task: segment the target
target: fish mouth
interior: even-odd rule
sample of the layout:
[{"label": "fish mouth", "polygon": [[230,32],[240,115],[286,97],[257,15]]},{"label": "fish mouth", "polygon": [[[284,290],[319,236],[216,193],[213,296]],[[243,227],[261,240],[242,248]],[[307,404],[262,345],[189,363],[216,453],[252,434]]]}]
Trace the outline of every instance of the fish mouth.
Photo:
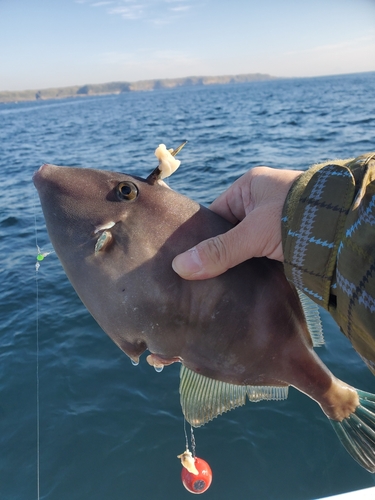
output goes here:
[{"label": "fish mouth", "polygon": [[57,177],[57,173],[63,168],[52,164],[44,163],[39,169],[35,171],[32,178],[34,185],[39,193],[40,193],[50,187],[58,185],[58,182],[56,182]]},{"label": "fish mouth", "polygon": [[32,179],[34,184],[38,191],[42,186],[43,182],[47,174],[47,171],[51,169],[52,165],[47,164],[43,164],[38,170],[34,172]]}]

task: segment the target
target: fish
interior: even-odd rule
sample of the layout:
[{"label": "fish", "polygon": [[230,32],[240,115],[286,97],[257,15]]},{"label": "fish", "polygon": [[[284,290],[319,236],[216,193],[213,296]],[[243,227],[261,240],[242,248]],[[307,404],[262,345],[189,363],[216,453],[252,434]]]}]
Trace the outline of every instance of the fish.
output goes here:
[{"label": "fish", "polygon": [[265,258],[254,258],[235,266],[216,278],[196,281],[184,280],[173,271],[171,264],[174,257],[203,240],[228,231],[233,225],[202,205],[170,188],[163,179],[172,173],[181,163],[175,158],[181,147],[174,150],[159,146],[155,153],[160,163],[146,178],[96,169],[58,166],[45,164],[34,173],[33,181],[39,195],[49,237],[68,278],[85,306],[100,326],[135,365],[139,363],[141,355],[148,351],[147,362],[158,371],[175,362],[181,363],[180,378],[180,402],[185,419],[194,427],[202,426],[219,415],[251,401],[286,399],[290,385],[315,400],[326,415],[345,448],[359,464],[371,473],[375,473],[375,396],[350,386],[334,376],[317,355],[314,348],[324,342],[318,307],[287,280],[282,263]]}]

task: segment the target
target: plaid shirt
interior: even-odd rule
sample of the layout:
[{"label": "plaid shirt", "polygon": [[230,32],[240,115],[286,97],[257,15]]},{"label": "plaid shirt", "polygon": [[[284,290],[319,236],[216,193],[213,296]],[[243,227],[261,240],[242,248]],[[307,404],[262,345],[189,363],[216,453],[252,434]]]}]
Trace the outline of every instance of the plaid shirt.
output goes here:
[{"label": "plaid shirt", "polygon": [[337,160],[313,166],[298,178],[290,190],[283,209],[282,228],[285,273],[297,288],[330,312],[342,331],[375,375],[375,153],[369,153],[350,160]]}]

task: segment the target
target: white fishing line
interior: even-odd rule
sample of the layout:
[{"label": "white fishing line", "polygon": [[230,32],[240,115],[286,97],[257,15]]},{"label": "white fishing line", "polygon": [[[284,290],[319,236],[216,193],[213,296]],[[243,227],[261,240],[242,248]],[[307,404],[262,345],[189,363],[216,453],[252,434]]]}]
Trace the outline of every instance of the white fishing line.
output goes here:
[{"label": "white fishing line", "polygon": [[186,428],[186,420],[184,417],[183,419],[184,433],[185,437],[185,441],[186,449],[189,449],[189,444]]},{"label": "white fishing line", "polygon": [[[191,437],[190,442],[191,440],[191,445],[192,455],[194,459],[196,455],[196,445],[195,438],[192,425],[191,427],[190,425],[191,431]],[[184,426],[184,430],[186,446],[186,450],[190,449],[189,448],[189,441],[186,428],[186,420],[187,419],[183,418]]]},{"label": "white fishing line", "polygon": [[39,365],[39,290],[38,273],[40,266],[40,262],[43,261],[46,256],[55,252],[43,252],[40,248],[38,244],[37,219],[37,213],[36,209],[35,196],[34,197],[34,216],[35,238],[35,242],[37,251],[35,267],[36,298],[36,442],[36,465],[37,469],[36,473],[37,477],[37,500],[40,500],[40,388]]},{"label": "white fishing line", "polygon": [[35,265],[36,296],[36,422],[36,436],[37,444],[36,442],[37,454],[36,458],[37,464],[37,499],[40,500],[40,410],[39,387],[39,295],[38,276],[38,272],[40,265],[38,258],[41,254],[40,249],[38,245],[37,232],[37,224],[36,215],[35,198],[34,201],[34,207],[35,229],[35,239],[37,250],[37,261]]},{"label": "white fishing line", "polygon": [[36,270],[35,274],[36,278],[36,414],[37,424],[36,428],[37,438],[37,499],[40,500],[40,415],[39,392],[39,302],[38,279],[38,271],[40,264],[37,262],[35,266]]}]

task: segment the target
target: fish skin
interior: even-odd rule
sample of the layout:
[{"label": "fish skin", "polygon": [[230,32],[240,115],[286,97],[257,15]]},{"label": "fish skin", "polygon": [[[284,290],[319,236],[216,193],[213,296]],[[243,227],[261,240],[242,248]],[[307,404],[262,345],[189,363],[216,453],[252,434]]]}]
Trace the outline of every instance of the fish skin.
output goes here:
[{"label": "fish skin", "polygon": [[[150,350],[149,363],[158,366],[180,360],[186,367],[210,378],[238,385],[292,385],[318,402],[329,418],[341,421],[358,407],[358,398],[354,389],[335,378],[314,352],[301,305],[296,290],[285,277],[281,263],[264,258],[250,260],[213,279],[201,281],[185,281],[172,271],[171,262],[175,256],[203,240],[228,230],[233,226],[213,212],[169,188],[161,181],[151,183],[141,178],[113,172],[44,165],[34,175],[34,183],[39,193],[50,239],[69,279],[84,304],[102,328],[123,351],[136,362],[146,349]],[[122,182],[132,182],[138,187],[138,197],[131,201],[117,201],[115,187]],[[113,241],[102,251],[95,253],[95,245],[102,232],[95,229],[105,227],[115,223],[109,230]]]}]

